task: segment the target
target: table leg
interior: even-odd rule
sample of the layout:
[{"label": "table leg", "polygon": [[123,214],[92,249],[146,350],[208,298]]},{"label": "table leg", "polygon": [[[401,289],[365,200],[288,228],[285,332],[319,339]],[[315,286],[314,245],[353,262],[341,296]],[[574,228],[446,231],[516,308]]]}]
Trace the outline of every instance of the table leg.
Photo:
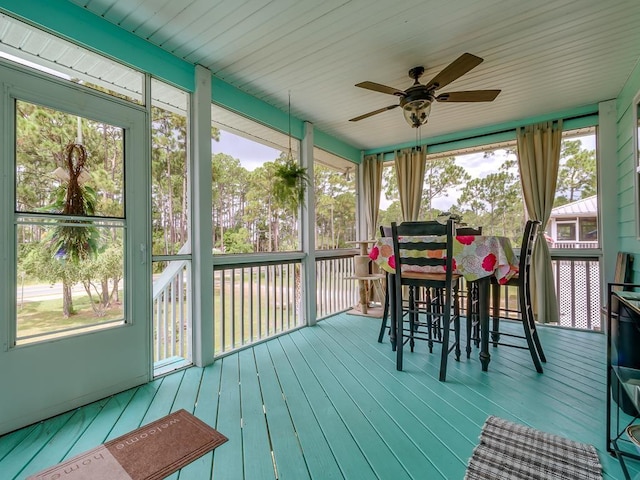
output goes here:
[{"label": "table leg", "polygon": [[479,355],[483,371],[488,371],[488,366],[490,362],[489,343],[489,306],[490,286],[491,284],[490,277],[485,277],[477,280],[478,286],[478,304],[481,335],[481,346]]}]

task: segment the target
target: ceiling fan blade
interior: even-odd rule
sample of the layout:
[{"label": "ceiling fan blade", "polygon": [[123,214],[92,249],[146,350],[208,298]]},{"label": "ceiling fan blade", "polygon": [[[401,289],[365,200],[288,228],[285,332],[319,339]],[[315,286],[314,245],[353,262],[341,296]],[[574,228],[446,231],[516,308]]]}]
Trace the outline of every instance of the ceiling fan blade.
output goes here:
[{"label": "ceiling fan blade", "polygon": [[426,84],[427,88],[435,87],[435,89],[442,88],[468,72],[483,62],[483,59],[469,53],[464,53],[450,64]]},{"label": "ceiling fan blade", "polygon": [[383,93],[404,97],[405,96],[405,92],[401,90],[395,88],[369,81],[365,81],[357,84],[355,86]]},{"label": "ceiling fan blade", "polygon": [[395,104],[367,113],[351,119],[348,121],[355,122],[375,115],[395,108],[399,106],[398,104]]},{"label": "ceiling fan blade", "polygon": [[473,90],[471,91],[463,91],[444,93],[436,97],[435,99],[440,102],[486,102],[493,101],[502,90]]}]

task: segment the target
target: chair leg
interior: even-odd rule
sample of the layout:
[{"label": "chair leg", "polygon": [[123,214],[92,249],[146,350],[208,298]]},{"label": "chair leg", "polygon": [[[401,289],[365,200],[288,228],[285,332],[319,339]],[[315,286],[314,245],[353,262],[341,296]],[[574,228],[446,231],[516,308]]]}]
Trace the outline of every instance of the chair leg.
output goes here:
[{"label": "chair leg", "polygon": [[416,298],[415,297],[416,291],[416,287],[409,287],[409,335],[410,349],[413,353],[415,345],[415,340],[414,335],[417,324]]},{"label": "chair leg", "polygon": [[393,305],[395,314],[394,317],[396,318],[391,321],[395,323],[395,339],[396,361],[396,368],[399,372],[403,370],[403,346],[404,342],[403,333],[403,319],[402,304],[403,306],[402,297],[402,291],[400,287],[394,288]]},{"label": "chair leg", "polygon": [[[527,325],[531,333],[532,338],[540,361],[546,363],[546,357],[544,354],[537,330],[532,306],[531,299],[530,291],[526,291],[526,302],[527,306],[526,313],[526,319]],[[523,316],[523,322],[526,320]]]},{"label": "chair leg", "polygon": [[532,338],[531,332],[527,326],[525,326],[525,335],[529,349],[535,368],[538,373],[543,373],[543,368],[539,359],[535,345]]},{"label": "chair leg", "polygon": [[541,361],[542,362],[546,363],[546,357],[544,354],[538,334],[536,328],[534,328],[532,336],[533,336],[534,344],[535,344],[538,355]]},{"label": "chair leg", "polygon": [[533,321],[533,313],[530,301],[530,295],[528,291],[529,285],[525,284],[520,286],[519,297],[520,295],[520,305],[524,334],[535,368],[538,373],[543,373],[543,369],[538,355],[538,351],[534,342],[532,332],[531,324]]},{"label": "chair leg", "polygon": [[435,329],[438,340],[442,340],[442,329],[444,326],[444,322],[443,313],[445,300],[444,297],[444,289],[440,288],[435,290],[436,298],[436,303],[438,315],[436,318]]},{"label": "chair leg", "polygon": [[[395,307],[395,295],[390,286],[388,292],[389,299],[390,321],[390,329],[389,329],[392,351],[396,351],[396,343],[397,327],[396,327],[398,319],[397,318],[397,313]],[[402,307],[402,302],[400,298],[400,307]],[[400,321],[402,321],[402,317],[400,317]]]},{"label": "chair leg", "polygon": [[[383,338],[387,327],[387,323],[389,314],[389,291],[388,278],[385,287],[385,297],[383,314],[380,331],[378,337],[378,343],[382,343]],[[390,332],[390,337],[392,337],[392,332]]]},{"label": "chair leg", "polygon": [[460,310],[459,293],[457,289],[452,292],[453,298],[454,327],[455,345],[455,356],[456,362],[460,360],[461,353],[460,344]]},{"label": "chair leg", "polygon": [[427,328],[428,348],[430,353],[433,353],[433,347],[434,327],[433,320],[435,317],[436,312],[434,310],[433,298],[432,295],[431,288],[426,288],[425,299],[425,307]]},{"label": "chair leg", "polygon": [[443,317],[443,321],[445,322],[445,326],[442,330],[442,341],[441,356],[439,377],[439,381],[443,382],[446,381],[446,375],[447,365],[449,350],[449,337],[450,327],[449,323],[450,319],[450,313],[444,312]]},{"label": "chair leg", "polygon": [[499,328],[500,299],[500,294],[501,286],[496,284],[491,284],[492,302],[492,309],[493,313],[492,318],[492,327],[491,338],[494,347],[497,347],[500,339]]},{"label": "chair leg", "polygon": [[469,298],[471,294],[469,287],[467,293],[468,297],[467,297],[466,320],[466,350],[467,358],[470,358],[471,352],[471,341],[473,326],[473,316],[471,312],[472,304]]}]

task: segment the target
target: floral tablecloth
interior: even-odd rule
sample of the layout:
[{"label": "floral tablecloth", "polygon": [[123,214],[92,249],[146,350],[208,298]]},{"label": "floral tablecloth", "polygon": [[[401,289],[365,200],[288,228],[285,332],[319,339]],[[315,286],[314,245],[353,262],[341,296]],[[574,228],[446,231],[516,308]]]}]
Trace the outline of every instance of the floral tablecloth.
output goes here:
[{"label": "floral tablecloth", "polygon": [[[518,271],[518,261],[508,238],[497,236],[455,236],[453,244],[453,263],[455,272],[462,275],[468,281],[473,281],[477,279],[494,275],[499,283],[504,283]],[[395,273],[395,262],[392,237],[381,237],[373,246],[368,256],[384,270],[390,273]],[[425,251],[402,249],[401,255],[414,257],[418,255],[444,255],[445,250]],[[444,267],[415,266],[404,265],[403,271],[407,270],[427,272],[444,272]],[[446,237],[422,236],[404,237],[402,241],[410,241],[414,238],[416,242],[431,241],[446,241]]]}]

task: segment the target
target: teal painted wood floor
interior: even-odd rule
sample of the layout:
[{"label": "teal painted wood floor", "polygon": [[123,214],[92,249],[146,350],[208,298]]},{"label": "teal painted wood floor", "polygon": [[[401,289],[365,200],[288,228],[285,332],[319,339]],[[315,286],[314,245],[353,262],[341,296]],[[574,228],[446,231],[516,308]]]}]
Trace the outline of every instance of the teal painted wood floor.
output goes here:
[{"label": "teal painted wood floor", "polygon": [[[481,371],[476,349],[470,360],[450,361],[446,384],[437,381],[439,354],[429,354],[425,344],[419,341],[415,353],[405,353],[405,371],[397,372],[389,343],[376,343],[379,320],[342,314],[227,357],[204,369],[192,368],[160,378],[153,382],[0,437],[0,479],[22,478],[116,437],[183,407],[226,435],[230,441],[168,478],[185,480],[336,479],[391,480],[414,479],[461,479],[486,417],[492,414],[575,440],[592,444],[598,448],[606,479],[623,478],[618,463],[605,452],[605,335],[542,327],[539,333],[548,359],[544,374],[536,374],[527,351],[501,347],[491,349],[492,359],[488,372]],[[632,475],[640,471],[635,463]]]}]

